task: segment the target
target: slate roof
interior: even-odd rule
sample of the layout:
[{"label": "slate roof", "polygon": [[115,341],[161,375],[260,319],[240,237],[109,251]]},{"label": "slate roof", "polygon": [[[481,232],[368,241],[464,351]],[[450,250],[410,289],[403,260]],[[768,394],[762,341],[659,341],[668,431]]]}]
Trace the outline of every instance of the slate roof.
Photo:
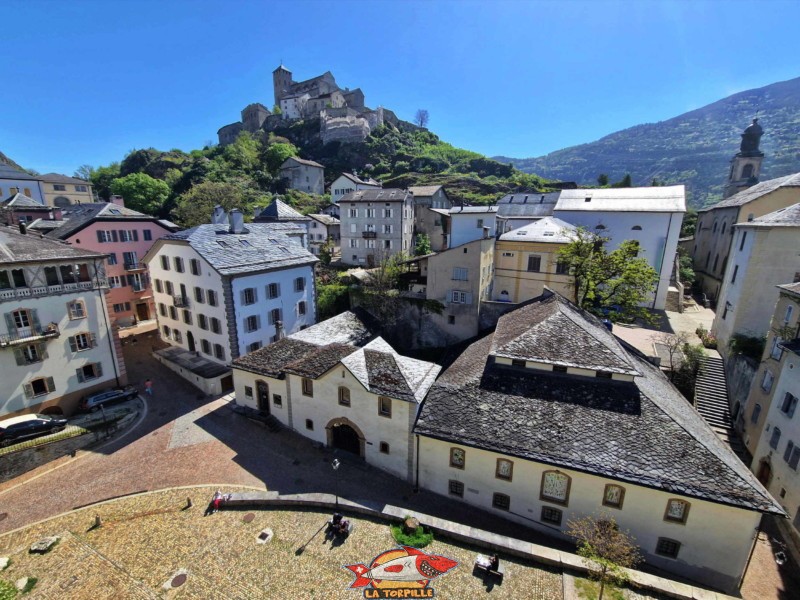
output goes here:
[{"label": "slate roof", "polygon": [[291,373],[303,377],[315,379],[321,376],[337,365],[343,358],[357,351],[357,347],[345,344],[332,343],[324,346],[318,346],[313,350],[309,352],[302,357],[285,365],[284,372]]},{"label": "slate roof", "polygon": [[99,203],[86,203],[71,205],[62,209],[62,214],[65,224],[47,234],[51,238],[65,239],[97,220],[122,220],[155,221],[156,218],[110,202],[101,202]]},{"label": "slate roof", "polygon": [[538,242],[549,243],[570,243],[574,238],[577,227],[557,218],[548,216],[540,219],[535,222],[510,231],[500,236],[500,241]]},{"label": "slate roof", "polygon": [[257,217],[259,220],[274,221],[310,221],[310,218],[300,213],[292,207],[278,198],[275,198],[272,202],[259,213]]},{"label": "slate roof", "polygon": [[379,328],[379,324],[365,311],[359,308],[355,308],[299,331],[289,336],[290,338],[321,346],[332,343],[349,344],[356,346],[362,346],[374,337]]},{"label": "slate roof", "polygon": [[307,216],[327,226],[331,226],[340,225],[340,220],[330,215],[324,214],[310,214]]},{"label": "slate roof", "polygon": [[319,260],[290,235],[303,232],[303,228],[297,224],[273,222],[274,223],[247,223],[242,233],[236,234],[230,233],[228,224],[204,224],[160,238],[148,252],[147,257],[154,253],[161,243],[173,240],[187,242],[196,251],[221,275],[234,275],[316,263]]},{"label": "slate roof", "polygon": [[800,173],[794,174],[761,182],[737,193],[711,206],[700,209],[697,212],[705,212],[719,208],[733,207],[745,205],[752,201],[783,187],[800,187]]},{"label": "slate roof", "polygon": [[416,403],[421,402],[441,370],[439,365],[399,355],[392,347],[381,338],[377,337],[367,345],[346,357],[341,361],[362,384],[368,390],[373,393]]},{"label": "slate roof", "polygon": [[554,208],[560,196],[561,191],[547,193],[535,192],[526,192],[510,194],[506,195],[498,201],[498,217],[509,218],[525,218],[551,216],[553,213]]},{"label": "slate roof", "polygon": [[0,227],[0,262],[4,263],[15,262],[39,262],[64,259],[68,260],[80,258],[88,258],[92,259],[101,258],[107,255],[101,253],[74,247],[60,241],[48,239],[38,234],[21,234],[17,227]]},{"label": "slate roof", "polygon": [[[786,514],[754,476],[723,443],[663,374],[632,347],[617,342],[625,357],[616,356],[611,360],[628,362],[640,374],[631,382],[559,374],[541,370],[506,367],[487,360],[494,346],[503,346],[501,327],[471,345],[433,385],[422,406],[413,432],[429,437],[669,492],[761,512]],[[526,314],[539,311],[530,305],[549,301],[544,296],[502,317],[512,321],[526,321]],[[573,346],[573,332],[552,329],[550,345]],[[600,338],[611,335],[597,319],[586,313],[586,333],[593,332]],[[598,339],[599,351],[605,356],[606,340]],[[575,352],[591,351],[582,344]]]},{"label": "slate roof", "polygon": [[324,168],[324,166],[314,161],[309,160],[296,157],[288,157],[281,166],[281,169],[288,168],[290,167],[285,166],[287,162],[291,161],[295,161],[302,165],[315,167]]},{"label": "slate roof", "polygon": [[800,226],[800,202],[793,205],[779,209],[750,221],[737,224],[736,227],[796,227]]},{"label": "slate roof", "polygon": [[379,187],[381,186],[381,183],[371,178],[364,180],[351,173],[343,172],[341,175],[354,183],[362,185],[371,185]]},{"label": "slate roof", "polygon": [[78,178],[56,173],[48,173],[39,176],[39,179],[45,182],[52,183],[66,183],[80,185],[91,186],[92,182]]},{"label": "slate roof", "polygon": [[318,349],[317,345],[288,337],[281,339],[246,355],[233,360],[232,364],[234,368],[238,368],[255,373],[278,379],[284,378],[286,365],[292,364]]},{"label": "slate roof", "polygon": [[783,284],[776,286],[781,290],[783,290],[791,294],[796,295],[800,295],[800,282],[793,283],[787,284]]},{"label": "slate roof", "polygon": [[40,202],[29,197],[21,193],[16,193],[0,203],[0,207],[7,208],[21,208],[27,210],[37,210],[49,212],[53,207],[44,205]]},{"label": "slate roof", "polygon": [[0,162],[0,180],[4,179],[17,180],[29,180],[38,181],[39,177],[31,175],[15,168],[3,162]]},{"label": "slate roof", "polygon": [[382,189],[374,189],[358,190],[349,193],[343,196],[339,199],[339,204],[347,202],[360,202],[369,201],[373,202],[390,201],[401,202],[406,200],[411,194],[407,190],[403,190],[396,188],[386,188]]},{"label": "slate roof", "polygon": [[434,195],[438,190],[442,189],[443,185],[431,185],[429,186],[411,186],[407,189],[416,197],[430,197]]},{"label": "slate roof", "polygon": [[[681,185],[669,186],[618,188],[588,189],[570,189],[562,190],[555,207],[555,211],[612,211],[635,212],[686,212],[685,186]],[[592,198],[588,203],[585,198]]]}]

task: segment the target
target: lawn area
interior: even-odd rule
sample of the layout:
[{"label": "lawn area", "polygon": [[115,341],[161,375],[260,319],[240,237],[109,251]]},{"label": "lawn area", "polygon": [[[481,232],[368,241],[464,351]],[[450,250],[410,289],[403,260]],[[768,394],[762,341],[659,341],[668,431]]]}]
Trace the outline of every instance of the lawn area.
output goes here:
[{"label": "lawn area", "polygon": [[[370,563],[375,556],[396,547],[387,524],[351,516],[357,527],[343,545],[326,540],[324,530],[328,512],[279,510],[223,511],[204,517],[206,505],[214,491],[211,487],[166,491],[120,499],[100,506],[91,507],[0,537],[0,557],[11,557],[11,565],[0,573],[0,579],[11,583],[22,577],[37,577],[36,587],[23,598],[90,598],[94,600],[139,598],[228,599],[274,598],[326,598],[363,599],[363,591],[348,588],[354,577],[343,565]],[[437,539],[423,551],[456,560],[460,564],[431,584],[438,599],[468,599],[482,597],[562,600],[562,580],[560,572],[503,557],[507,577],[502,585],[488,586],[471,572],[475,554],[484,550]],[[27,552],[31,544],[50,534],[61,536],[61,541],[46,555],[32,555]],[[167,590],[161,588],[180,569],[188,574],[184,586]],[[272,528],[275,537],[265,545],[255,543],[263,528]],[[95,515],[101,516],[103,526],[93,529]],[[187,495],[192,497],[194,506],[184,511]],[[250,523],[244,518],[250,511],[255,517]]]}]

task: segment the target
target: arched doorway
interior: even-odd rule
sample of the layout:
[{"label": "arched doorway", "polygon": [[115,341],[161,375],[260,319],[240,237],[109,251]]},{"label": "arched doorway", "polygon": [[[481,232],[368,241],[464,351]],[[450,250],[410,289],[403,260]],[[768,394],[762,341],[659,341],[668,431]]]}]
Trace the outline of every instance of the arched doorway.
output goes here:
[{"label": "arched doorway", "polygon": [[55,207],[65,208],[71,206],[72,204],[71,200],[66,197],[60,196],[55,198],[53,202]]},{"label": "arched doorway", "polygon": [[347,418],[340,418],[332,421],[326,426],[328,446],[354,454],[360,457],[364,456],[365,439],[360,429]]},{"label": "arched doorway", "polygon": [[771,465],[769,461],[763,458],[760,463],[759,468],[757,474],[757,478],[761,484],[767,487],[771,478]]},{"label": "arched doorway", "polygon": [[188,348],[190,352],[194,352],[196,351],[196,347],[194,337],[191,331],[187,333],[187,338]]},{"label": "arched doorway", "polygon": [[269,399],[269,388],[267,383],[259,379],[256,383],[257,397],[258,409],[265,414],[270,414]]}]

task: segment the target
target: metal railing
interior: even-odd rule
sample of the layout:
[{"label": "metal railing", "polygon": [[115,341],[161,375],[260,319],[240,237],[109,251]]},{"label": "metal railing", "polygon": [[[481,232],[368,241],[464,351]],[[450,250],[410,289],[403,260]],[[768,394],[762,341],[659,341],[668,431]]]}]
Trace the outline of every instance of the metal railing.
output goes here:
[{"label": "metal railing", "polygon": [[0,335],[0,347],[5,347],[30,343],[44,339],[56,338],[60,336],[60,331],[58,325],[53,323],[44,326],[20,328],[16,332]]},{"label": "metal railing", "polygon": [[132,271],[143,270],[147,269],[147,264],[142,262],[127,262],[123,265],[126,271]]},{"label": "metal railing", "polygon": [[180,308],[188,308],[189,304],[189,300],[187,297],[180,295],[174,295],[173,298],[173,306]]},{"label": "metal railing", "polygon": [[377,232],[375,231],[366,231],[362,232],[362,237],[366,239],[373,239],[377,237]]}]

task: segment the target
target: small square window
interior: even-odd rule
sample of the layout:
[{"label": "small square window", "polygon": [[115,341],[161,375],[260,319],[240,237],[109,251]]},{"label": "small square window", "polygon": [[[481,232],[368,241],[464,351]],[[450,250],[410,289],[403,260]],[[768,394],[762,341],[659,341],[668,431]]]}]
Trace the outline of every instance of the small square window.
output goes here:
[{"label": "small square window", "polygon": [[278,394],[273,394],[273,404],[276,406],[281,407],[282,405],[282,396]]},{"label": "small square window", "polygon": [[567,373],[567,367],[559,365],[554,365],[553,368],[553,372],[558,373]]},{"label": "small square window", "polygon": [[525,368],[526,364],[526,361],[521,359],[512,359],[512,366]]},{"label": "small square window", "polygon": [[313,397],[313,380],[306,378],[302,378],[302,391],[303,395]]},{"label": "small square window", "polygon": [[305,422],[306,429],[314,431],[314,425],[313,420],[309,419],[306,419]]},{"label": "small square window", "polygon": [[681,543],[677,541],[666,538],[658,538],[656,549],[656,554],[671,558],[677,558],[680,549]]},{"label": "small square window", "polygon": [[391,418],[392,413],[391,406],[391,399],[384,396],[379,396],[379,415],[386,417]]},{"label": "small square window", "polygon": [[667,504],[663,520],[684,524],[687,520],[690,506],[688,502],[678,499],[670,499]]},{"label": "small square window", "polygon": [[506,511],[510,510],[510,498],[508,495],[500,493],[494,493],[493,495],[492,506],[495,508]]},{"label": "small square window", "polygon": [[448,315],[448,324],[450,325],[454,325],[455,323],[455,316],[453,315]]},{"label": "small square window", "polygon": [[545,523],[557,525],[561,525],[563,516],[563,512],[561,510],[548,506],[542,506],[541,515],[541,521]]},{"label": "small square window", "polygon": [[462,482],[454,480],[450,480],[448,488],[449,488],[449,493],[456,496],[463,497],[464,493],[464,485]]},{"label": "small square window", "polygon": [[496,468],[496,477],[507,481],[511,481],[513,474],[513,462],[509,460],[505,459],[497,459]]},{"label": "small square window", "polygon": [[598,378],[612,379],[612,374],[611,372],[603,371],[596,371],[594,375]]},{"label": "small square window", "polygon": [[389,454],[390,452],[390,448],[389,443],[381,441],[379,445],[380,452],[384,454]]},{"label": "small square window", "polygon": [[623,487],[615,484],[609,484],[605,486],[602,505],[620,509],[621,509],[623,504],[625,491]]},{"label": "small square window", "polygon": [[338,401],[340,405],[345,406],[351,406],[350,396],[350,392],[349,388],[345,387],[339,387],[338,392]]},{"label": "small square window", "polygon": [[245,394],[246,397],[251,398],[253,397],[253,388],[249,386],[245,386],[244,390]]},{"label": "small square window", "polygon": [[451,448],[450,455],[450,466],[461,469],[465,469],[465,450],[458,448]]}]

